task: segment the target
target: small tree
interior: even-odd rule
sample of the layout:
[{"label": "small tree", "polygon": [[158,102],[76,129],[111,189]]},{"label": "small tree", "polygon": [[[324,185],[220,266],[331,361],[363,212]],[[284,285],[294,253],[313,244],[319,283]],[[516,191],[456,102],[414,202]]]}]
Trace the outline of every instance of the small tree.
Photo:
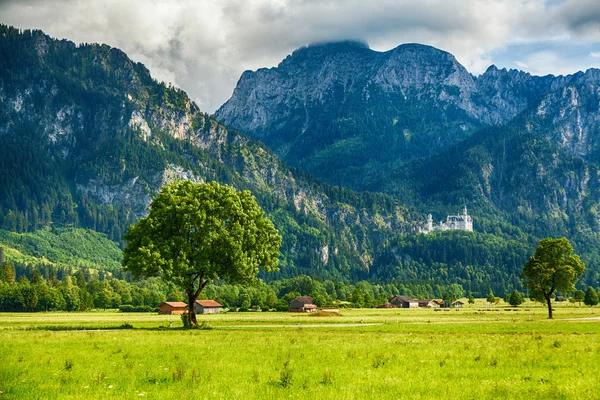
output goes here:
[{"label": "small tree", "polygon": [[0,276],[1,280],[9,284],[15,284],[16,282],[16,275],[15,271],[12,266],[9,262],[5,262],[4,264],[0,265]]},{"label": "small tree", "polygon": [[590,306],[594,306],[598,304],[599,302],[598,296],[596,292],[593,287],[589,286],[586,291],[585,294],[584,300],[584,304]]},{"label": "small tree", "polygon": [[574,301],[579,303],[579,306],[581,306],[581,303],[584,301],[585,293],[583,290],[576,290],[573,295],[573,297]]},{"label": "small tree", "polygon": [[471,294],[468,298],[468,303],[472,305],[475,303],[475,300],[473,296]]},{"label": "small tree", "polygon": [[271,221],[267,218],[249,191],[238,192],[232,187],[216,183],[198,184],[187,181],[181,181],[165,186],[151,204],[148,216],[129,228],[125,236],[127,242],[123,260],[124,269],[136,277],[145,276],[159,276],[166,281],[172,282],[183,289],[187,296],[190,326],[197,326],[195,303],[205,286],[213,280],[220,279],[236,283],[247,283],[254,280],[260,268],[266,271],[276,270],[281,242],[281,238]]},{"label": "small tree", "polygon": [[548,309],[549,319],[553,318],[551,300],[553,295],[556,290],[566,293],[572,292],[579,276],[583,274],[585,267],[578,256],[574,254],[573,249],[568,239],[564,238],[555,239],[551,238],[542,239],[534,254],[528,261],[524,267],[521,277],[526,285],[530,290],[532,298],[539,299],[543,297],[546,301]]},{"label": "small tree", "polygon": [[509,304],[514,307],[518,306],[524,302],[524,294],[516,290],[515,290],[510,294],[509,299]]},{"label": "small tree", "polygon": [[490,289],[489,293],[486,299],[486,301],[490,304],[494,304],[496,302],[496,298],[492,290]]}]

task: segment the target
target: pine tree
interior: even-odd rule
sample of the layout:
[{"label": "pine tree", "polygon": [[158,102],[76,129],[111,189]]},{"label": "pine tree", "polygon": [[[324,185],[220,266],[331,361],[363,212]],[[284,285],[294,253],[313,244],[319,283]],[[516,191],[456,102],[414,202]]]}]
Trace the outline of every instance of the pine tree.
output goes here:
[{"label": "pine tree", "polygon": [[1,280],[9,284],[15,284],[16,280],[16,274],[14,269],[10,263],[6,262],[2,265],[2,269],[0,271],[0,276]]}]

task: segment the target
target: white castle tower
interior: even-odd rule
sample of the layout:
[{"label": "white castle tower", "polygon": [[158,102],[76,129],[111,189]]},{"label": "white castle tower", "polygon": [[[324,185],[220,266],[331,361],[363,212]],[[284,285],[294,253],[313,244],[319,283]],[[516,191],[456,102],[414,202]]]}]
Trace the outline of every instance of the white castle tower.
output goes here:
[{"label": "white castle tower", "polygon": [[427,232],[429,232],[433,231],[433,221],[432,214],[428,214],[426,229]]}]

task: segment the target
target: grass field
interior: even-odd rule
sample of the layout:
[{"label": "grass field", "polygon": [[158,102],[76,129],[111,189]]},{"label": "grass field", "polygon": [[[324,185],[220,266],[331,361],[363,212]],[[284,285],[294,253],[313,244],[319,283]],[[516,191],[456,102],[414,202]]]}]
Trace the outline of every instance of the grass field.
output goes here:
[{"label": "grass field", "polygon": [[511,398],[576,399],[600,399],[600,307],[557,306],[555,320],[549,321],[542,307],[521,306],[518,311],[480,311],[481,305],[457,311],[409,310],[397,309],[343,310],[341,316],[322,317],[284,313],[235,313],[201,316],[209,329],[187,331],[180,329],[179,317],[148,314],[123,314],[116,312],[17,314],[0,314],[0,398],[178,398],[251,399],[255,398],[350,399],[394,398],[453,399]]}]

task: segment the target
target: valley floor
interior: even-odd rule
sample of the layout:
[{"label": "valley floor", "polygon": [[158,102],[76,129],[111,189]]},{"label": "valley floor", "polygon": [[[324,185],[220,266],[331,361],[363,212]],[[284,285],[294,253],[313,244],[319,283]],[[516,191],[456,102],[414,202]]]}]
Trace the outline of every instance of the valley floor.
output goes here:
[{"label": "valley floor", "polygon": [[0,399],[25,398],[172,398],[249,399],[258,398],[347,399],[400,398],[423,399],[541,398],[545,399],[598,398],[600,383],[600,307],[557,306],[555,320],[547,321],[544,308],[524,305],[514,312],[502,307],[488,312],[480,304],[470,308],[447,311],[391,309],[342,310],[342,316],[321,317],[304,314],[276,313],[235,313],[201,316],[207,330],[181,330],[179,316],[162,316],[151,314],[124,314],[116,312],[64,313],[0,313]]}]

